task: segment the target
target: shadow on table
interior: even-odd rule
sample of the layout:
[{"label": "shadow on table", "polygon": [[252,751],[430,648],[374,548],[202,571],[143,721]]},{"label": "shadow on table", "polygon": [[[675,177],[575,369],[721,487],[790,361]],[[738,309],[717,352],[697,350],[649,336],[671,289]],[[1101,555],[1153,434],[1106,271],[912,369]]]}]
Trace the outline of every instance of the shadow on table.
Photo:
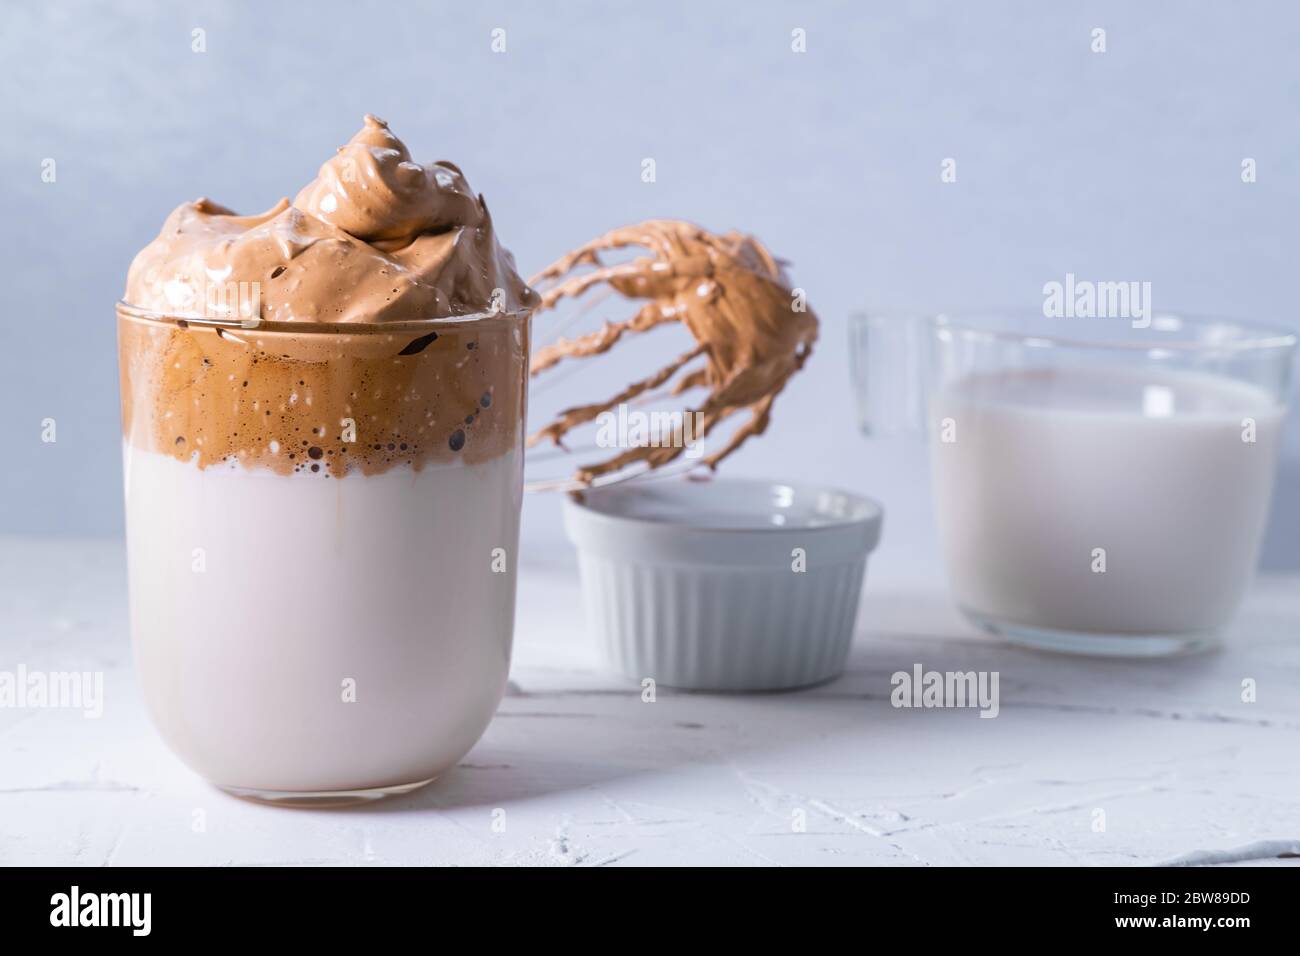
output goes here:
[{"label": "shadow on table", "polygon": [[[996,747],[1028,723],[1079,718],[1079,732],[1100,742],[1118,733],[1133,734],[1133,721],[1227,724],[1300,724],[1295,700],[1268,707],[1242,699],[1242,681],[1269,661],[1269,647],[1282,641],[1281,623],[1256,616],[1240,621],[1225,650],[1177,658],[1144,661],[1072,657],[1024,649],[973,632],[939,598],[900,594],[876,596],[864,606],[864,617],[884,627],[860,627],[846,672],[835,680],[799,691],[751,694],[704,694],[661,690],[655,707],[639,703],[638,687],[609,686],[508,697],[488,733],[456,770],[423,790],[366,808],[391,813],[502,805],[563,792],[596,790],[615,780],[640,775],[694,770],[727,774],[744,787],[748,775],[740,766],[818,773],[818,753],[843,743],[855,762],[897,757],[898,749],[922,748],[930,758],[961,761],[968,748]],[[920,671],[997,673],[997,719],[983,720],[972,714],[896,707],[898,675],[913,676]],[[1045,735],[1043,756],[1054,754],[1055,744]]]}]

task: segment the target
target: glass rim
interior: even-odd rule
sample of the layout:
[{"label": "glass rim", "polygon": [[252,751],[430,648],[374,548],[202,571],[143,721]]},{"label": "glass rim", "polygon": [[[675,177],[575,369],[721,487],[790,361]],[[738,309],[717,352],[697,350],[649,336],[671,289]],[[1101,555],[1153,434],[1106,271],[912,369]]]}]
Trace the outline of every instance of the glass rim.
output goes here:
[{"label": "glass rim", "polygon": [[[1128,328],[1150,335],[1134,339],[1107,338],[1089,339],[1074,335],[998,328],[981,325],[981,321],[1035,317],[1045,322],[1062,321],[1102,323],[1131,321],[1126,319],[1096,318],[1054,319],[1033,308],[1018,307],[935,311],[860,309],[850,314],[850,321],[855,323],[894,318],[904,321],[927,320],[969,339],[1018,343],[1029,346],[1124,352],[1176,351],[1190,353],[1287,351],[1295,348],[1300,338],[1296,332],[1283,326],[1224,315],[1167,310],[1154,312],[1147,327]],[[1160,338],[1162,333],[1216,327],[1233,329],[1240,337],[1219,340]]]},{"label": "glass rim", "polygon": [[465,326],[496,319],[526,319],[536,310],[531,308],[474,313],[400,321],[356,322],[323,322],[319,321],[248,319],[237,317],[215,317],[189,313],[162,311],[135,306],[119,299],[116,304],[117,316],[163,324],[227,331],[247,334],[251,332],[300,335],[341,336],[370,335],[428,331],[448,327]]}]

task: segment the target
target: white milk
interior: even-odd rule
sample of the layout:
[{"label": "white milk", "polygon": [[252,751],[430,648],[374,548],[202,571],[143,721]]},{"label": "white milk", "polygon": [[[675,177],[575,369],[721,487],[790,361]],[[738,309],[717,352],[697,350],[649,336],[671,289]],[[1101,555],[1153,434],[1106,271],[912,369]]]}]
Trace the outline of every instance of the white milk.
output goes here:
[{"label": "white milk", "polygon": [[513,453],[479,465],[430,465],[418,472],[404,466],[373,476],[280,475],[237,467],[199,467],[127,447],[127,517],[133,642],[136,664],[147,702],[165,740],[186,763],[217,785],[258,790],[311,791],[366,789],[422,782],[453,766],[478,739],[498,705],[505,686],[512,642],[521,479],[520,457]]},{"label": "white milk", "polygon": [[[932,409],[932,454],[936,511],[951,583],[959,605],[978,616],[1029,627],[1112,634],[1163,634],[1213,631],[1233,614],[1252,573],[1266,520],[1279,441],[1282,410],[1261,391],[1225,378],[1182,372],[1082,369],[1004,372],[960,378],[938,391]],[[1248,418],[1254,421],[1254,442],[1249,438]],[[944,442],[946,424],[955,440]]]}]

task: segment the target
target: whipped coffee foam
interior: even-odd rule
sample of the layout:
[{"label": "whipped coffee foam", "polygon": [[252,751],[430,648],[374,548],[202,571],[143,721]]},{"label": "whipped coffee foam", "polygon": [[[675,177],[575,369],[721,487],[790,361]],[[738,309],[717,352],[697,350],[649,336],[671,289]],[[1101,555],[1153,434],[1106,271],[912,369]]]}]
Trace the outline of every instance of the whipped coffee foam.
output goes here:
[{"label": "whipped coffee foam", "polygon": [[[118,329],[127,443],[205,467],[222,462],[327,476],[445,460],[484,461],[516,447],[523,421],[528,338],[527,312],[539,301],[496,238],[485,203],[450,162],[418,165],[384,122],[368,115],[363,127],[289,204],[286,199],[262,215],[240,216],[205,199],[180,206],[131,265]],[[208,294],[213,284],[257,293],[225,300]]]},{"label": "whipped coffee foam", "polygon": [[320,168],[317,178],[299,192],[292,206],[286,198],[261,215],[241,216],[205,198],[179,206],[167,219],[158,237],[139,253],[130,267],[124,300],[131,305],[149,311],[185,316],[202,315],[209,283],[259,283],[259,315],[262,320],[354,323],[405,321],[532,308],[538,298],[516,273],[512,256],[498,244],[484,199],[474,195],[461,171],[448,161],[419,166],[383,120],[367,115],[362,129]]}]

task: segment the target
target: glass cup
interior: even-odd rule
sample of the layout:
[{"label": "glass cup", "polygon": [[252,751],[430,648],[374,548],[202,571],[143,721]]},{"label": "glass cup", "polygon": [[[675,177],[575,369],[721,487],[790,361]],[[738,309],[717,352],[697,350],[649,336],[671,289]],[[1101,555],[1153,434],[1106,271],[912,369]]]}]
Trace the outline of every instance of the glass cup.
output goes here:
[{"label": "glass cup", "polygon": [[529,345],[528,313],[367,325],[216,321],[150,314],[120,303],[117,310],[122,398],[131,631],[137,673],[153,720],[172,751],[211,783],[240,796],[291,804],[328,805],[400,793],[422,786],[457,763],[484,731],[504,692],[512,642]]},{"label": "glass cup", "polygon": [[950,588],[962,612],[980,627],[1020,644],[1062,652],[1133,657],[1160,656],[1214,646],[1240,602],[1253,572],[1268,515],[1296,337],[1288,331],[1223,319],[1156,314],[1145,325],[1112,319],[1050,319],[1037,312],[932,316],[858,315],[851,322],[851,355],[860,422],[865,433],[926,431],[929,437],[934,506]]}]

